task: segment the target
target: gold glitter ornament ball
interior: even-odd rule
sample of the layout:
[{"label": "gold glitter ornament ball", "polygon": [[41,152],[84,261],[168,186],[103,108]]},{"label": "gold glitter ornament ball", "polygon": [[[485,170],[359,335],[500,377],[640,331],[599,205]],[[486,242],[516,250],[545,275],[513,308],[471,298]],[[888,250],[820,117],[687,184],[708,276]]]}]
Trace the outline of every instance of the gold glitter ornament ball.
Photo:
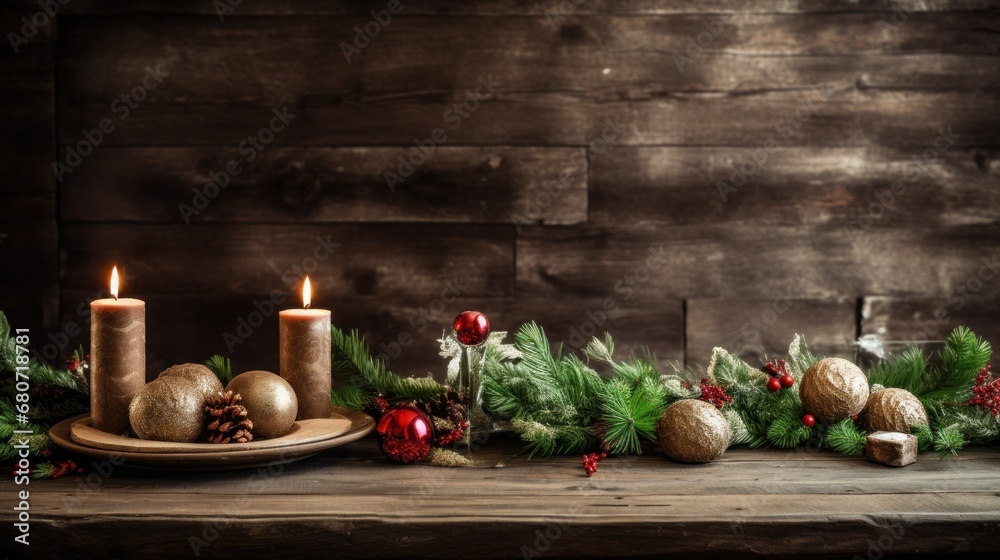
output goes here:
[{"label": "gold glitter ornament ball", "polygon": [[203,399],[207,399],[210,397],[223,390],[223,385],[217,376],[206,366],[202,364],[190,363],[185,363],[172,366],[159,374],[158,378],[175,376],[184,378],[194,382],[198,385],[203,395]]},{"label": "gold glitter ornament ball", "polygon": [[716,407],[702,400],[686,399],[674,403],[665,410],[659,422],[657,430],[659,443],[668,456],[677,461],[692,463],[707,463],[721,455],[727,449],[731,436],[731,429],[726,419]]},{"label": "gold glitter ornament ball", "polygon": [[928,424],[928,417],[924,407],[918,398],[908,391],[897,388],[887,388],[870,395],[863,413],[865,425],[869,431],[880,431],[901,432],[907,434],[911,433],[911,427]]},{"label": "gold glitter ornament ball", "polygon": [[177,442],[195,442],[201,433],[204,421],[204,400],[199,386],[194,382],[184,378],[175,376],[159,378],[143,386],[133,398],[129,408],[129,419],[133,430],[140,439]]},{"label": "gold glitter ornament ball", "polygon": [[243,373],[233,378],[224,390],[241,394],[242,404],[247,412],[247,417],[253,424],[254,439],[276,438],[285,435],[294,424],[298,410],[298,402],[292,386],[284,379],[273,373],[261,370],[256,370]]},{"label": "gold glitter ornament ball", "polygon": [[864,408],[869,396],[869,389],[866,376],[858,366],[851,362],[841,358],[826,358],[817,362],[806,371],[800,383],[800,396],[805,411],[828,422],[835,422],[858,415]]}]

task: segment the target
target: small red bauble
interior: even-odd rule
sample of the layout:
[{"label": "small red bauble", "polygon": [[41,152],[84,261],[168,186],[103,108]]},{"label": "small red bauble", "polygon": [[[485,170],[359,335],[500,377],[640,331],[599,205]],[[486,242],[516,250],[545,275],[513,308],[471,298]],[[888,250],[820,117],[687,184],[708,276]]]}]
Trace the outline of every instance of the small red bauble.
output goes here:
[{"label": "small red bauble", "polygon": [[484,314],[477,311],[468,310],[459,314],[454,321],[453,326],[457,338],[460,343],[467,346],[476,346],[486,341],[490,332],[490,324],[488,319]]},{"label": "small red bauble", "polygon": [[794,378],[788,374],[784,374],[778,378],[780,383],[781,387],[786,388],[791,388],[794,384]]},{"label": "small red bauble", "polygon": [[811,414],[807,414],[802,417],[802,423],[806,426],[810,428],[814,426],[816,422],[816,418]]},{"label": "small red bauble", "polygon": [[781,387],[781,384],[778,378],[773,377],[768,379],[766,385],[768,390],[772,392],[780,391]]},{"label": "small red bauble", "polygon": [[419,461],[425,458],[430,451],[433,438],[433,425],[425,413],[415,407],[407,405],[401,405],[386,411],[378,422],[376,430],[378,444],[384,455],[392,461],[405,464]]}]

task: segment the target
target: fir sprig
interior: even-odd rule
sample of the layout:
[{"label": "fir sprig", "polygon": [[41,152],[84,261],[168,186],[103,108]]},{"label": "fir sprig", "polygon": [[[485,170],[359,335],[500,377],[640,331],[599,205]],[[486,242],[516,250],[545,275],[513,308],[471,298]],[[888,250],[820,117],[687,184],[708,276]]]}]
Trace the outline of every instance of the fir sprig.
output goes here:
[{"label": "fir sprig", "polygon": [[386,369],[384,361],[372,358],[368,347],[363,337],[355,330],[348,333],[333,326],[332,331],[332,363],[333,375],[345,389],[335,390],[332,400],[353,404],[359,403],[360,394],[371,394],[380,393],[392,399],[434,400],[447,389],[430,377],[422,378],[403,378]]},{"label": "fir sprig", "polygon": [[205,364],[216,376],[225,388],[233,378],[231,359],[218,355],[214,355],[205,362]]},{"label": "fir sprig", "polygon": [[826,431],[824,440],[824,444],[835,451],[842,454],[852,456],[859,456],[864,455],[867,441],[867,435],[865,431],[857,427],[851,419],[845,419],[830,426]]}]

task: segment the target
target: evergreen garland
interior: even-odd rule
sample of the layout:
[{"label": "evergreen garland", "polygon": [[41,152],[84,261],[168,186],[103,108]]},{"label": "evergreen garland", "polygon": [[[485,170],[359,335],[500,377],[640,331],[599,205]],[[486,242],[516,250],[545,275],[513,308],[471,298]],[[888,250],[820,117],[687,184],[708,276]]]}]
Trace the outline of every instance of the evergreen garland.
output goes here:
[{"label": "evergreen garland", "polygon": [[[656,443],[656,426],[665,408],[679,399],[701,398],[714,403],[703,391],[720,389],[728,400],[716,402],[731,428],[731,446],[794,448],[810,441],[844,455],[863,456],[868,434],[855,418],[807,427],[797,385],[808,368],[823,357],[810,352],[803,336],[797,334],[789,346],[786,366],[795,383],[791,390],[767,391],[767,373],[716,347],[699,390],[690,383],[699,376],[690,371],[661,372],[654,357],[644,354],[617,359],[611,335],[592,339],[578,356],[551,344],[543,329],[533,322],[523,325],[515,335],[512,349],[501,344],[503,332],[476,351],[474,365],[481,376],[484,409],[497,421],[507,421],[534,456],[583,453],[637,454]],[[1000,439],[1000,417],[970,403],[977,377],[989,361],[992,347],[962,326],[951,333],[936,366],[916,347],[873,365],[867,375],[872,388],[897,387],[913,392],[927,409],[931,423],[913,428],[921,450],[952,456],[968,443],[987,443]],[[413,401],[434,398],[448,389],[428,379],[403,379],[387,371],[382,363],[372,359],[363,340],[356,333],[346,334],[334,328],[334,376],[349,383],[333,391],[336,404],[360,409],[373,394]],[[441,355],[452,358],[451,371],[458,367],[453,339],[443,337]]]},{"label": "evergreen garland", "polygon": [[[0,310],[0,464],[6,469],[18,460],[17,450],[13,447],[25,439],[28,444],[30,456],[36,458],[32,462],[32,477],[37,478],[52,476],[54,471],[65,472],[63,465],[53,465],[50,458],[55,450],[50,443],[48,432],[52,425],[66,418],[85,412],[89,409],[89,386],[82,372],[58,368],[33,358],[29,361],[26,373],[30,384],[27,422],[19,422],[17,408],[17,350],[14,334],[4,313]],[[74,354],[74,363],[84,363],[84,352],[81,347]],[[14,430],[30,430],[32,435],[14,434]]]}]

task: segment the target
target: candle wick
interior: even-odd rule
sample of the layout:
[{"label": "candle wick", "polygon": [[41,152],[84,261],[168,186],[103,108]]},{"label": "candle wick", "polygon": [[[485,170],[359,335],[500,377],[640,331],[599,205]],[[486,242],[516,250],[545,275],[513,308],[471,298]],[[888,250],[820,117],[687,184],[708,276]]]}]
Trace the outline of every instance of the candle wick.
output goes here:
[{"label": "candle wick", "polygon": [[116,302],[118,300],[118,296],[117,294],[113,294],[113,296]]},{"label": "candle wick", "polygon": [[311,304],[304,304],[304,309],[309,309],[310,305]]}]

